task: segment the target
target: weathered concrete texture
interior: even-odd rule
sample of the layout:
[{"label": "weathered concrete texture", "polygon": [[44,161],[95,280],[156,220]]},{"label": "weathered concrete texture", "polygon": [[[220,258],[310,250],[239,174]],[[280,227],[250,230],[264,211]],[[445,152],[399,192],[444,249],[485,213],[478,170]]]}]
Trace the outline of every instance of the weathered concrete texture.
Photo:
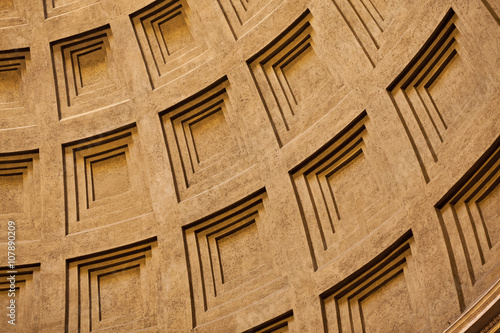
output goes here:
[{"label": "weathered concrete texture", "polygon": [[[492,332],[499,328],[500,258],[500,4],[498,0],[135,0],[0,0],[0,311],[0,332],[443,332]],[[16,221],[17,326],[8,325],[7,221]]]}]

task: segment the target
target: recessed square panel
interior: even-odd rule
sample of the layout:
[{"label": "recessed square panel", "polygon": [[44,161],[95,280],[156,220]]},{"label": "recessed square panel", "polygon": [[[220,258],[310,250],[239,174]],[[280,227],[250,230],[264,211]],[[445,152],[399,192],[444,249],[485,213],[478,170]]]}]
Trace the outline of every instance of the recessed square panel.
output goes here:
[{"label": "recessed square panel", "polygon": [[295,58],[291,59],[286,63],[281,66],[284,78],[286,83],[289,87],[294,103],[300,103],[306,99],[323,86],[329,82],[330,76],[328,69],[324,66],[318,58],[311,45],[307,45],[305,48],[297,53]]},{"label": "recessed square panel", "polygon": [[484,64],[485,59],[479,51],[479,47],[472,46],[469,36],[461,31],[460,27],[463,23],[451,8],[436,28],[425,44],[405,68],[387,88],[397,113],[413,147],[425,181],[429,183],[439,172],[439,160],[443,155],[448,144],[464,134],[458,128],[476,112],[481,111],[485,103],[493,96],[498,95],[499,89],[497,82],[487,71],[488,65]]},{"label": "recessed square panel", "polygon": [[[40,331],[39,315],[40,311],[34,304],[38,304],[42,301],[39,297],[41,288],[39,278],[40,268],[40,264],[19,265],[16,265],[14,272],[8,267],[0,267],[0,306],[6,310],[5,319],[0,321],[0,332],[6,332],[16,332],[35,332]],[[7,307],[11,305],[11,300],[15,300],[15,326],[8,322],[14,318],[6,316],[11,311]],[[10,276],[15,274],[14,296],[11,287],[11,283]]]},{"label": "recessed square panel", "polygon": [[387,280],[377,289],[367,293],[359,298],[359,306],[362,311],[361,317],[364,322],[364,327],[367,332],[376,332],[380,333],[389,332],[411,332],[414,328],[412,321],[413,312],[410,295],[405,277],[403,273],[396,273]]},{"label": "recessed square panel", "polygon": [[[363,207],[366,211],[370,211],[370,207],[379,204],[377,198],[383,197],[373,175],[370,164],[363,155],[361,151],[353,154],[346,160],[344,164],[337,165],[337,170],[333,169],[325,176],[328,184],[326,188],[331,191],[335,197],[336,212],[339,218],[355,217],[354,220],[363,221],[368,221],[370,217],[359,208]],[[347,226],[338,225],[339,229]],[[353,227],[350,231],[356,231]]]},{"label": "recessed square panel", "polygon": [[83,87],[98,84],[107,80],[108,76],[106,56],[105,50],[101,46],[96,48],[92,49],[78,55],[78,67],[80,71],[81,86]]},{"label": "recessed square panel", "polygon": [[130,187],[130,180],[126,158],[125,152],[121,152],[121,153],[90,162],[93,187],[93,201],[98,200],[103,198],[112,197],[128,191]]},{"label": "recessed square panel", "polygon": [[12,103],[20,101],[20,83],[21,85],[20,71],[17,67],[4,69],[0,67],[0,104]]},{"label": "recessed square panel", "polygon": [[[38,150],[7,153],[0,153],[0,199],[0,219],[6,221],[13,220],[16,224],[16,230],[24,230],[16,234],[16,241],[32,241],[40,239],[40,232],[39,225],[41,217],[40,185],[39,162]],[[0,231],[0,242],[7,242],[7,235],[8,231],[6,227]]]},{"label": "recessed square panel", "polygon": [[143,169],[140,164],[142,160],[137,147],[139,140],[135,124],[118,130],[63,145],[65,168],[66,201],[67,209],[66,213],[67,233],[71,233],[95,228],[142,215],[151,211],[150,200],[147,193]]},{"label": "recessed square panel", "polygon": [[327,109],[327,105],[340,97],[339,93],[345,85],[342,77],[331,71],[326,57],[323,53],[323,49],[316,44],[316,37],[312,24],[313,17],[307,9],[267,46],[249,59],[247,63],[252,73],[277,136],[278,143],[283,147],[315,122]]},{"label": "recessed square panel", "polygon": [[126,99],[122,86],[121,71],[116,68],[112,52],[113,40],[110,27],[108,25],[93,30],[52,42],[51,45],[54,68],[54,73],[58,91],[57,98],[59,115],[60,119],[79,115],[107,107],[122,102]]},{"label": "recessed square panel", "polygon": [[386,215],[389,204],[386,195],[381,191],[380,187],[383,182],[374,170],[377,161],[371,154],[370,146],[367,141],[368,136],[366,125],[368,118],[365,110],[337,135],[304,161],[290,171],[296,191],[298,203],[302,213],[315,269],[343,253],[378,227]]},{"label": "recessed square panel", "polygon": [[221,264],[221,277],[224,282],[228,282],[240,277],[260,266],[262,255],[261,251],[262,245],[259,238],[258,231],[255,221],[252,221],[240,229],[229,231],[216,237],[216,245],[218,250],[219,260]]},{"label": "recessed square panel", "polygon": [[282,288],[282,283],[274,267],[274,261],[269,248],[269,238],[265,231],[266,227],[265,206],[267,199],[265,192],[260,191],[244,199],[237,205],[211,215],[207,218],[194,222],[183,228],[187,251],[188,261],[190,265],[190,279],[194,285],[192,290],[194,326],[200,325],[239,310]]},{"label": "recessed square panel", "polygon": [[217,185],[241,172],[247,163],[246,145],[243,140],[244,136],[235,120],[237,116],[231,105],[228,93],[230,86],[227,78],[223,78],[196,94],[197,98],[190,98],[160,113],[165,136],[165,140],[172,163],[178,200],[183,200]]},{"label": "recessed square panel", "polygon": [[490,286],[481,283],[489,278],[494,280],[498,273],[498,266],[500,255],[500,239],[498,224],[500,217],[500,185],[500,137],[494,143],[472,167],[450,190],[436,205],[436,210],[446,242],[451,265],[457,281],[457,293],[462,310],[472,302]]},{"label": "recessed square panel", "polygon": [[210,59],[211,55],[209,54],[202,22],[185,0],[157,0],[144,8],[130,15],[131,20],[143,55],[150,80],[153,89],[160,87],[199,66]]},{"label": "recessed square panel", "polygon": [[182,12],[178,12],[169,17],[168,17],[157,23],[160,31],[161,31],[161,35],[165,44],[165,47],[169,56],[174,54],[193,45],[195,41],[191,33],[188,25],[185,18],[183,17]]},{"label": "recessed square panel", "polygon": [[[138,302],[142,297],[140,294],[141,287],[140,264],[99,274],[97,280],[100,307],[99,316],[99,320],[104,321],[119,317],[126,317],[132,319],[140,319],[140,302]],[[118,304],[127,305],[129,306],[117,306]]]},{"label": "recessed square panel", "polygon": [[157,292],[158,270],[158,261],[156,257],[157,239],[153,238],[132,244],[105,251],[67,260],[67,273],[66,326],[67,331],[89,332],[101,330],[108,331],[134,331],[154,328],[157,324],[158,301],[156,296]]},{"label": "recessed square panel", "polygon": [[27,48],[0,52],[0,129],[4,129],[21,127],[33,124],[34,118],[28,107],[29,105],[26,87],[26,80],[29,80],[28,67],[30,56],[30,50]]},{"label": "recessed square panel", "polygon": [[411,232],[408,232],[368,264],[355,272],[325,292],[320,295],[324,316],[324,322],[325,332],[342,332],[346,331],[359,332],[415,332],[422,329],[423,323],[417,303],[419,283],[418,272],[412,260],[410,248],[413,241]]},{"label": "recessed square panel", "polygon": [[231,146],[235,141],[226,139],[231,136],[231,131],[227,123],[222,109],[217,109],[212,113],[206,114],[190,124],[189,126],[192,134],[194,147],[196,147],[196,154],[198,158],[198,163],[200,163],[231,148]]},{"label": "recessed square panel", "polygon": [[23,192],[24,188],[23,183],[23,179],[24,177],[22,171],[17,173],[11,173],[13,174],[4,173],[0,174],[0,196],[2,199],[0,203],[0,211],[6,213],[22,213],[23,209]]}]

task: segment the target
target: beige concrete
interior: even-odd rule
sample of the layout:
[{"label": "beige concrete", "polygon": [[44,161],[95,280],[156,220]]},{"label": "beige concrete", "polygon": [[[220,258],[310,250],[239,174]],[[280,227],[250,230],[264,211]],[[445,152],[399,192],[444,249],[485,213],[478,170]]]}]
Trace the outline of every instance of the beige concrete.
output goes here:
[{"label": "beige concrete", "polygon": [[[498,329],[500,262],[500,2],[496,0],[157,0],[0,0],[0,309],[0,332],[461,332],[492,332]],[[9,219],[16,222],[16,327],[8,324],[7,236]]]}]

